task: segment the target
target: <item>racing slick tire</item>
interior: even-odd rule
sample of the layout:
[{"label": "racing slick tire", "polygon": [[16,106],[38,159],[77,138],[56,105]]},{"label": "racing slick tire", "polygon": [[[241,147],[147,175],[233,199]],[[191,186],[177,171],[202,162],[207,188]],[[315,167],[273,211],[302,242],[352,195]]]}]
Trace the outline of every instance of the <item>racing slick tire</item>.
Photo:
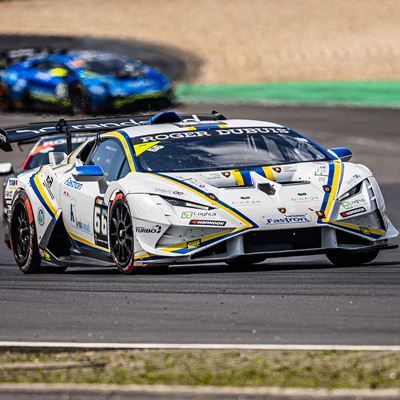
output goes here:
[{"label": "racing slick tire", "polygon": [[9,96],[9,91],[7,85],[4,83],[0,83],[0,112],[12,111],[14,108]]},{"label": "racing slick tire", "polygon": [[331,263],[332,263],[336,266],[340,266],[344,267],[355,266],[368,263],[374,260],[379,254],[379,250],[368,251],[370,252],[340,253],[327,253],[327,257]]},{"label": "racing slick tire", "polygon": [[265,261],[267,257],[259,255],[261,256],[249,256],[239,257],[232,260],[227,260],[226,263],[230,266],[235,268],[248,266]]},{"label": "racing slick tire", "polygon": [[110,208],[109,231],[110,253],[119,271],[124,274],[132,274],[135,267],[134,264],[134,235],[133,224],[128,202],[126,198],[120,193],[115,198]]},{"label": "racing slick tire", "polygon": [[73,88],[70,90],[70,94],[71,110],[72,114],[88,114],[89,112],[89,100],[87,95],[82,88],[78,86],[78,87]]},{"label": "racing slick tire", "polygon": [[41,258],[38,245],[32,207],[27,194],[23,191],[19,192],[13,205],[10,229],[11,235],[11,245],[15,260],[22,272],[27,273],[34,273],[42,271],[41,262]]}]

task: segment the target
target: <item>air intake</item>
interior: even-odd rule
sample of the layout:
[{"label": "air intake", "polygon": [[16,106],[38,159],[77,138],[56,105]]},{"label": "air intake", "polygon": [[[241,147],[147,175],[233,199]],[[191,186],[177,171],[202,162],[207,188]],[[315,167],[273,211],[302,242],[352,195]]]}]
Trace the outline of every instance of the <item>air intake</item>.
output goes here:
[{"label": "air intake", "polygon": [[270,196],[275,194],[276,193],[276,189],[269,183],[260,183],[262,184],[258,184],[258,189]]}]

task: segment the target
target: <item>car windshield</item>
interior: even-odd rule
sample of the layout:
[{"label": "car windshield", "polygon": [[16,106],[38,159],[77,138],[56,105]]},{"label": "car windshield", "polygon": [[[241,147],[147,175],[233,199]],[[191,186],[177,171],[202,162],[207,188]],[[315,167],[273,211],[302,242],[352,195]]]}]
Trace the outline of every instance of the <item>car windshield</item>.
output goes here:
[{"label": "car windshield", "polygon": [[85,60],[81,66],[88,71],[96,74],[107,75],[113,75],[119,72],[124,72],[128,73],[135,72],[139,65],[127,60],[114,58],[99,58],[97,59]]},{"label": "car windshield", "polygon": [[143,171],[162,172],[179,172],[202,171],[244,168],[259,166],[277,165],[302,162],[321,161],[330,159],[326,153],[303,137],[285,128],[253,127],[252,128],[216,129],[212,131],[180,132],[135,138],[133,143],[140,167]]}]

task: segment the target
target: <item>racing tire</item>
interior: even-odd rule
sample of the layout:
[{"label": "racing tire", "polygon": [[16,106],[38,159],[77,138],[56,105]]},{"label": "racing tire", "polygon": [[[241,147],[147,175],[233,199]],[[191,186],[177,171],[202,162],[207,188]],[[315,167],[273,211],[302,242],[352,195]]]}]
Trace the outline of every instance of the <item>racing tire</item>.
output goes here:
[{"label": "racing tire", "polygon": [[32,207],[27,194],[23,191],[19,192],[13,205],[10,229],[11,235],[11,246],[15,260],[21,271],[27,274],[40,272],[42,271],[41,262],[41,258],[38,245]]},{"label": "racing tire", "polygon": [[242,267],[248,266],[265,261],[267,257],[259,255],[261,256],[249,256],[239,257],[235,259],[231,260],[227,260],[226,262],[229,266],[237,268]]},{"label": "racing tire", "polygon": [[0,83],[0,112],[3,112],[12,111],[14,108],[11,101],[9,96],[9,92],[6,84],[2,83]]},{"label": "racing tire", "polygon": [[89,101],[88,97],[81,88],[75,88],[70,91],[71,113],[75,115],[76,114],[88,114],[89,112]]},{"label": "racing tire", "polygon": [[351,252],[345,253],[331,253],[326,255],[330,262],[336,266],[347,267],[353,266],[357,266],[368,263],[374,260],[379,254],[379,250],[372,250],[374,251],[367,252],[349,253]]},{"label": "racing tire", "polygon": [[110,208],[109,229],[109,235],[110,253],[119,271],[124,274],[132,274],[135,267],[134,264],[134,234],[132,218],[127,200],[122,194],[118,194],[115,198]]}]

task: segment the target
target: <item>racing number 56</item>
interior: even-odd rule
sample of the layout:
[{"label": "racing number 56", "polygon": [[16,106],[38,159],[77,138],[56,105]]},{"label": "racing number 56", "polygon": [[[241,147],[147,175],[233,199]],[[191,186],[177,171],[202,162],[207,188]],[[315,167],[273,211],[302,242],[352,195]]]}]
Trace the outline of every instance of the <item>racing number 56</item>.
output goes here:
[{"label": "racing number 56", "polygon": [[108,249],[108,207],[104,202],[102,198],[98,197],[95,200],[93,220],[94,232],[94,240],[95,244],[101,247]]},{"label": "racing number 56", "polygon": [[94,213],[94,232],[103,236],[107,236],[107,229],[108,223],[107,225],[108,220],[107,209],[101,206],[95,206]]}]

